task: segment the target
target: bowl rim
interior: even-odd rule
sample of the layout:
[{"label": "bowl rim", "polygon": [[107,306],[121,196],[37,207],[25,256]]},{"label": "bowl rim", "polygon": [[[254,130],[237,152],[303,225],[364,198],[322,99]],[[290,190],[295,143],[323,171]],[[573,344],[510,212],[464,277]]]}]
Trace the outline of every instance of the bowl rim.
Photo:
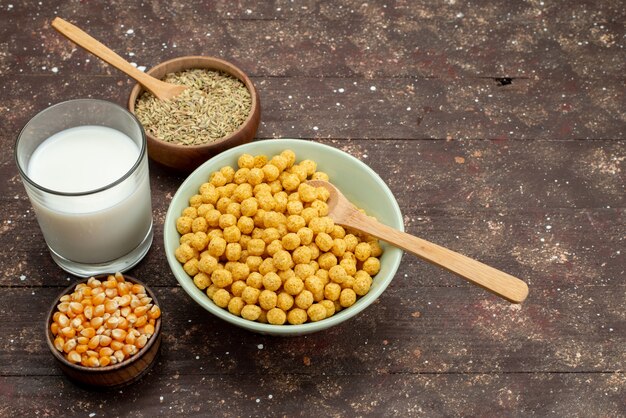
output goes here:
[{"label": "bowl rim", "polygon": [[[209,65],[217,63],[229,69],[229,71],[218,69],[220,71],[224,71],[240,80],[245,85],[251,96],[251,106],[250,111],[247,117],[240,125],[237,129],[228,135],[213,141],[207,143],[194,145],[186,145],[168,142],[160,139],[152,134],[144,128],[148,141],[156,141],[160,145],[171,150],[173,152],[187,150],[209,150],[219,146],[237,137],[254,119],[256,113],[260,111],[260,100],[258,92],[254,84],[247,74],[236,65],[223,59],[212,56],[203,56],[192,55],[173,58],[160,63],[145,72],[150,75],[164,67],[187,59],[192,59],[205,62]],[[131,90],[128,100],[127,107],[129,112],[136,116],[135,109],[135,103],[146,89],[139,83],[136,83]],[[207,69],[213,69],[210,67],[200,67]],[[192,69],[192,66],[185,69]]]},{"label": "bowl rim", "polygon": [[168,243],[172,238],[173,233],[178,243],[179,235],[174,226],[175,220],[180,214],[174,214],[174,203],[177,199],[188,198],[182,195],[182,191],[190,183],[194,182],[207,171],[208,166],[214,164],[215,159],[228,159],[244,152],[249,148],[256,147],[263,143],[279,144],[284,149],[293,149],[294,145],[316,148],[340,155],[351,160],[358,165],[380,185],[386,197],[390,202],[393,209],[392,217],[397,223],[392,227],[404,231],[403,219],[399,206],[390,189],[378,174],[364,163],[353,156],[339,149],[321,143],[300,139],[292,139],[286,138],[255,141],[229,149],[208,160],[191,173],[179,187],[171,201],[166,216],[164,226],[164,244],[167,260],[172,272],[181,286],[189,296],[205,309],[219,318],[240,327],[263,334],[286,336],[311,333],[332,327],[353,317],[370,305],[382,294],[394,277],[399,267],[403,253],[401,249],[389,245],[385,251],[389,253],[389,258],[388,262],[391,267],[388,278],[384,281],[383,285],[370,290],[367,294],[359,298],[355,304],[322,321],[305,323],[298,325],[275,325],[246,320],[219,307],[207,297],[205,293],[197,288],[190,277],[184,271],[181,264],[176,260],[173,249],[168,250]]},{"label": "bowl rim", "polygon": [[[135,354],[122,362],[112,365],[101,367],[88,367],[69,362],[53,345],[54,337],[50,329],[52,318],[57,309],[57,305],[61,297],[72,292],[78,284],[87,282],[91,277],[100,279],[116,273],[104,273],[86,278],[82,278],[64,289],[62,293],[58,294],[49,310],[45,326],[46,328],[46,341],[49,348],[56,360],[61,362],[65,366],[69,367],[82,373],[99,374],[113,372],[125,368],[143,357],[157,341],[161,331],[162,319],[161,315],[155,322],[155,332],[148,340],[147,344]],[[147,293],[152,299],[153,304],[160,306],[154,293],[146,284],[132,276],[122,274],[126,280],[143,286]]]}]

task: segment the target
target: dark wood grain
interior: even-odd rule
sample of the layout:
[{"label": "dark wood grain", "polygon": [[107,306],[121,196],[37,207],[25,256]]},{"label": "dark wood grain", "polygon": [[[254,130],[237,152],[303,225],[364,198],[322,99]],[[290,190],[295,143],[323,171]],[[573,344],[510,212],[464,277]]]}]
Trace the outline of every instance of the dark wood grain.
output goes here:
[{"label": "dark wood grain", "polygon": [[[0,7],[0,142],[5,150],[0,157],[0,416],[313,416],[625,416],[626,319],[625,242],[626,78],[625,7],[616,1],[574,0],[565,4],[544,1],[513,2],[502,0],[463,2],[302,1],[114,2],[3,2]],[[161,239],[167,206],[184,176],[150,162],[155,239],[149,254],[130,273],[153,287],[163,308],[162,356],[146,378],[118,392],[98,393],[84,390],[65,379],[46,348],[43,321],[52,299],[73,280],[51,260],[13,161],[13,144],[22,126],[37,112],[56,102],[91,96],[125,105],[134,82],[68,42],[48,26],[55,14],[73,22],[138,66],[149,68],[169,58],[187,55],[215,55],[233,62],[249,75],[260,93],[262,112],[257,138],[303,138],[331,145],[359,158],[379,173],[398,199],[407,231],[516,275],[530,283],[529,299],[515,307],[407,254],[395,278],[378,301],[355,318],[333,329],[303,337],[282,339],[249,333],[216,319],[193,302],[178,285],[165,260]]]}]

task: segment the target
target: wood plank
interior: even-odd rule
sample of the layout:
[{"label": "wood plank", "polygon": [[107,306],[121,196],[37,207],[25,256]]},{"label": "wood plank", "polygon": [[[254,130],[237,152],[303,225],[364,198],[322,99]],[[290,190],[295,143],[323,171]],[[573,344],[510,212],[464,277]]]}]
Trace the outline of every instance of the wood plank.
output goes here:
[{"label": "wood plank", "polygon": [[[476,288],[408,286],[395,280],[378,301],[356,317],[334,328],[304,337],[280,338],[255,334],[232,326],[206,312],[178,287],[155,287],[163,313],[162,375],[216,374],[245,376],[263,374],[289,375],[309,361],[316,366],[301,373],[319,375],[366,375],[374,372],[389,374],[426,373],[467,373],[620,372],[626,359],[626,318],[623,307],[626,302],[626,289],[622,283],[614,286],[533,287],[527,300],[523,305],[512,305]],[[49,305],[59,293],[59,288],[0,288],[0,297],[9,303],[0,309],[0,375],[6,376],[60,374],[44,341],[43,322]],[[144,276],[143,281],[151,285],[153,280]]]},{"label": "wood plank", "polygon": [[88,392],[57,376],[27,377],[0,377],[0,413],[4,416],[137,416],[141,417],[174,415],[226,417],[237,416],[399,416],[491,416],[522,417],[531,415],[544,416],[622,416],[625,412],[623,403],[626,379],[622,373],[575,373],[508,374],[412,375],[376,373],[372,375],[342,376],[314,376],[298,373],[283,375],[262,374],[249,376],[233,375],[166,375],[159,365],[138,384],[113,392]]},{"label": "wood plank", "polygon": [[[345,138],[370,139],[491,139],[499,141],[521,140],[620,139],[626,137],[626,113],[624,109],[624,89],[616,88],[614,80],[539,80],[521,79],[504,86],[490,78],[446,80],[378,77],[373,79],[355,78],[262,77],[253,79],[261,96],[262,109],[261,124],[256,137]],[[3,130],[13,140],[31,117],[51,104],[75,98],[91,97],[114,101],[124,106],[134,82],[122,76],[87,76],[66,73],[44,76],[0,76],[4,100],[0,105],[0,112],[5,118]]]}]

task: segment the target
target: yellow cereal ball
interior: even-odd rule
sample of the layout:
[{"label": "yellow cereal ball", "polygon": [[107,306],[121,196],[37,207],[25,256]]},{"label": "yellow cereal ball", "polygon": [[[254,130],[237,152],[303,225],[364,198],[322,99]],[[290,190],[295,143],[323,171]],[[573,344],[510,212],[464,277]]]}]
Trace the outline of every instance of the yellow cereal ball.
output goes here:
[{"label": "yellow cereal ball", "polygon": [[206,212],[205,218],[209,227],[213,227],[214,228],[219,226],[219,220],[221,216],[221,212],[216,209],[213,209]]},{"label": "yellow cereal ball", "polygon": [[265,155],[264,155],[261,154],[254,157],[254,167],[259,168],[261,168],[266,165],[268,161],[268,157]]},{"label": "yellow cereal ball", "polygon": [[[329,207],[328,204],[320,200],[315,200],[311,203],[310,207],[316,209],[320,217],[324,217],[328,215],[329,211]],[[327,230],[326,232],[332,232],[332,230],[330,231]]]},{"label": "yellow cereal ball", "polygon": [[329,181],[329,175],[324,172],[316,171],[318,172],[313,173],[311,177],[311,180],[316,180]]},{"label": "yellow cereal ball", "polygon": [[219,288],[213,284],[212,284],[206,289],[206,293],[208,297],[212,300],[215,293]]},{"label": "yellow cereal ball", "polygon": [[317,198],[317,192],[316,188],[308,184],[304,183],[302,183],[298,188],[298,192],[300,200],[303,202],[312,202],[316,200]]},{"label": "yellow cereal ball", "polygon": [[223,232],[222,230],[218,228],[214,228],[207,233],[207,236],[209,240],[209,243],[212,239],[217,238],[223,238]]},{"label": "yellow cereal ball", "polygon": [[296,160],[296,156],[294,152],[294,151],[287,149],[280,153],[280,157],[284,158],[288,167],[290,167],[294,165]]},{"label": "yellow cereal ball", "polygon": [[353,252],[355,251],[355,249],[359,242],[358,238],[354,235],[352,234],[348,234],[344,237],[344,241],[346,242],[346,251]]},{"label": "yellow cereal ball", "polygon": [[356,279],[352,276],[348,275],[344,281],[340,286],[343,288],[341,289],[348,288],[353,288],[355,280]]},{"label": "yellow cereal ball", "polygon": [[210,255],[216,258],[218,258],[222,255],[223,255],[226,249],[226,245],[227,243],[225,239],[218,237],[216,237],[210,240],[208,247],[208,251]]},{"label": "yellow cereal ball", "polygon": [[250,170],[249,168],[241,168],[235,172],[233,180],[235,184],[243,184],[247,182],[248,177]]},{"label": "yellow cereal ball", "polygon": [[[272,181],[268,184],[270,188],[269,190],[272,195],[275,195],[281,192],[285,194],[285,197],[287,197],[286,193],[283,190],[282,184],[280,180],[276,179],[277,180]],[[282,196],[281,199],[282,201]]]},{"label": "yellow cereal ball", "polygon": [[295,297],[295,305],[299,308],[307,310],[313,303],[314,302],[313,295],[310,291],[307,290],[303,290],[302,292]]},{"label": "yellow cereal ball", "polygon": [[230,198],[226,197],[220,197],[215,205],[216,209],[221,213],[226,213],[228,206],[232,201]]},{"label": "yellow cereal ball", "polygon": [[219,193],[215,187],[210,188],[212,189],[208,189],[201,193],[200,197],[201,199],[202,204],[208,204],[215,205],[220,197]]},{"label": "yellow cereal ball", "polygon": [[257,198],[250,197],[245,199],[241,202],[240,207],[241,214],[245,216],[252,217],[257,213],[258,207],[258,203],[256,199]]},{"label": "yellow cereal ball", "polygon": [[304,310],[299,308],[295,308],[291,310],[290,310],[287,315],[287,320],[290,324],[295,325],[299,325],[304,323],[307,319],[307,312]]},{"label": "yellow cereal ball", "polygon": [[238,229],[239,229],[241,233],[246,235],[251,233],[253,231],[254,227],[254,223],[253,219],[247,216],[242,216],[237,220],[236,225]]},{"label": "yellow cereal ball", "polygon": [[317,168],[317,164],[316,162],[309,159],[304,159],[306,160],[301,161],[299,165],[305,169],[306,171],[307,176],[311,176],[315,173]]},{"label": "yellow cereal ball", "polygon": [[251,272],[247,278],[246,279],[246,283],[248,286],[260,289],[263,287],[263,279],[264,275],[263,275],[258,272]]},{"label": "yellow cereal ball", "polygon": [[268,244],[275,240],[280,240],[281,238],[279,231],[275,228],[266,228],[263,232],[262,237],[261,239],[267,244]]},{"label": "yellow cereal ball", "polygon": [[257,318],[257,322],[264,323],[268,323],[267,320],[267,311],[266,311],[262,309],[261,308],[261,312],[258,319]]},{"label": "yellow cereal ball", "polygon": [[258,194],[257,193],[256,197],[258,204],[259,208],[260,208],[266,211],[270,211],[274,209],[276,205],[275,199],[274,198],[270,192],[263,192]]},{"label": "yellow cereal ball", "polygon": [[248,304],[256,304],[261,293],[261,290],[258,289],[254,287],[248,286],[242,291],[241,296],[241,298]]},{"label": "yellow cereal ball", "polygon": [[181,236],[179,240],[179,244],[187,243],[187,244],[191,245],[191,242],[195,236],[195,234],[191,232]]},{"label": "yellow cereal ball", "polygon": [[248,154],[242,154],[238,159],[238,167],[241,168],[245,168],[252,169],[254,166],[254,158],[252,155]]},{"label": "yellow cereal ball", "polygon": [[338,257],[342,257],[346,250],[346,245],[344,240],[339,238],[337,238],[333,240],[333,242],[331,250],[334,255]]},{"label": "yellow cereal ball", "polygon": [[286,209],[287,209],[287,213],[290,215],[297,215],[301,213],[304,208],[302,202],[295,200],[291,200],[293,201],[288,201]]},{"label": "yellow cereal ball", "polygon": [[342,259],[346,259],[350,260],[356,264],[357,260],[355,255],[352,253],[347,251],[342,255]]},{"label": "yellow cereal ball", "polygon": [[343,239],[346,235],[345,229],[339,225],[334,225],[334,226],[333,230],[328,234],[334,239]]},{"label": "yellow cereal ball", "polygon": [[331,282],[326,285],[324,289],[324,295],[326,299],[333,301],[335,301],[339,299],[341,291],[342,290],[340,285],[336,283]]},{"label": "yellow cereal ball", "polygon": [[270,290],[263,290],[260,294],[258,300],[260,305],[262,309],[267,310],[272,309],[276,307],[277,300],[277,296],[275,292]]},{"label": "yellow cereal ball", "polygon": [[313,242],[309,244],[308,247],[310,249],[311,255],[311,259],[313,260],[318,258],[320,254],[320,250],[318,246]]},{"label": "yellow cereal ball", "polygon": [[272,194],[271,187],[269,184],[265,183],[261,183],[256,185],[253,187],[253,193],[255,197],[258,197],[258,195],[265,194]]},{"label": "yellow cereal ball", "polygon": [[319,269],[319,270],[315,272],[315,276],[317,276],[322,282],[324,286],[330,281],[329,277],[328,270],[323,269]]},{"label": "yellow cereal ball", "polygon": [[278,294],[277,299],[277,305],[276,303],[277,308],[282,309],[280,310],[286,311],[290,310],[294,304],[294,300],[293,296],[283,291]]},{"label": "yellow cereal ball", "polygon": [[316,244],[320,250],[326,252],[330,251],[333,246],[334,242],[330,235],[329,235],[324,232],[318,232],[315,241]]},{"label": "yellow cereal ball", "polygon": [[253,304],[249,304],[245,306],[244,306],[242,310],[241,311],[241,317],[248,320],[253,321],[257,320],[261,314],[261,308],[258,306]]},{"label": "yellow cereal ball", "polygon": [[382,255],[383,251],[378,241],[370,241],[368,244],[370,245],[371,255],[373,257],[379,257]]},{"label": "yellow cereal ball", "polygon": [[208,275],[204,273],[200,272],[194,276],[193,281],[196,286],[197,287],[201,290],[205,289],[212,284],[212,283]]},{"label": "yellow cereal ball", "polygon": [[297,264],[294,268],[294,272],[296,276],[303,280],[304,280],[308,277],[315,274],[315,271],[313,267],[309,264]]},{"label": "yellow cereal ball", "polygon": [[291,254],[287,251],[281,249],[273,254],[273,258],[275,267],[279,270],[286,270],[292,267],[293,265]]},{"label": "yellow cereal ball", "polygon": [[227,290],[223,289],[218,289],[213,295],[213,300],[216,305],[222,308],[226,308],[230,302],[231,296]]},{"label": "yellow cereal ball", "polygon": [[225,251],[225,255],[228,261],[237,261],[240,259],[242,250],[241,245],[238,243],[228,243]]},{"label": "yellow cereal ball", "polygon": [[247,286],[247,284],[242,280],[237,280],[239,281],[234,281],[231,285],[231,292],[233,296],[241,296],[241,295],[243,291]]},{"label": "yellow cereal ball", "polygon": [[276,291],[279,289],[282,284],[282,282],[281,278],[277,274],[273,272],[270,272],[263,276],[262,283],[263,287],[267,290]]},{"label": "yellow cereal ball", "polygon": [[301,241],[299,236],[295,233],[292,232],[287,234],[282,238],[282,244],[285,249],[290,251],[293,250],[299,246],[300,246]]},{"label": "yellow cereal ball", "polygon": [[281,280],[283,284],[285,282],[290,278],[296,277],[295,272],[294,273],[293,269],[288,269],[286,270],[282,270],[277,273]]},{"label": "yellow cereal ball", "polygon": [[281,156],[277,155],[273,157],[272,157],[269,163],[277,167],[281,172],[287,168],[288,164],[288,160]]},{"label": "yellow cereal ball", "polygon": [[241,231],[236,227],[238,226],[234,225],[228,227],[224,229],[224,238],[227,242],[231,243],[235,243],[239,241],[241,237]]},{"label": "yellow cereal ball", "polygon": [[227,179],[226,178],[221,172],[217,171],[211,174],[209,182],[216,187],[223,186],[227,183]]},{"label": "yellow cereal ball", "polygon": [[312,304],[307,310],[307,313],[309,318],[312,322],[316,322],[325,319],[327,311],[325,307],[318,303],[314,303],[316,304]]},{"label": "yellow cereal ball", "polygon": [[306,169],[298,165],[293,165],[289,170],[290,173],[295,175],[297,176],[299,181],[301,182],[305,181],[307,177],[306,173]]},{"label": "yellow cereal ball", "polygon": [[[308,226],[316,235],[322,233],[326,233],[326,221],[322,218],[318,217],[314,217],[308,222]],[[326,236],[327,234],[330,239],[330,237],[327,233]],[[332,237],[331,240],[332,242]]]},{"label": "yellow cereal ball", "polygon": [[244,200],[248,198],[251,198],[253,194],[251,185],[247,183],[243,183],[238,185],[237,186],[233,192],[232,197],[231,195],[233,201],[240,203]]},{"label": "yellow cereal ball", "polygon": [[264,275],[270,272],[276,272],[277,270],[274,264],[273,258],[267,258],[262,261],[262,262],[259,267],[259,273],[263,275]]},{"label": "yellow cereal ball", "polygon": [[225,178],[226,178],[226,182],[229,183],[233,181],[233,179],[235,171],[232,167],[228,166],[225,166],[221,168],[220,171]]},{"label": "yellow cereal ball", "polygon": [[[354,282],[352,287],[357,295],[362,296],[368,293],[371,287],[372,282],[372,278],[364,271],[360,270],[354,278]],[[363,274],[358,274],[362,272]]]},{"label": "yellow cereal ball", "polygon": [[201,195],[206,192],[208,191],[215,190],[215,186],[209,183],[210,182],[204,182],[199,188],[199,194]]},{"label": "yellow cereal ball", "polygon": [[198,260],[199,259],[193,258],[184,263],[183,268],[186,273],[190,276],[192,277],[199,273],[198,264]]},{"label": "yellow cereal ball", "polygon": [[190,259],[194,257],[194,251],[190,245],[185,243],[179,246],[175,251],[175,256],[177,260],[181,263],[185,263],[186,262]]},{"label": "yellow cereal ball", "polygon": [[371,247],[368,243],[362,242],[358,244],[357,243],[354,253],[356,258],[360,261],[364,261],[368,259],[370,257],[371,253]]},{"label": "yellow cereal ball", "polygon": [[353,276],[356,272],[356,262],[350,259],[344,258],[339,263],[340,266],[343,267],[346,272],[347,276]]},{"label": "yellow cereal ball", "polygon": [[203,255],[198,263],[198,269],[202,272],[209,274],[213,273],[217,267],[218,263],[218,260],[214,257],[210,255]]},{"label": "yellow cereal ball", "polygon": [[290,232],[296,232],[300,229],[306,226],[306,223],[303,217],[299,215],[289,215],[286,220],[286,224],[287,228]]},{"label": "yellow cereal ball", "polygon": [[248,183],[253,186],[257,185],[262,183],[264,179],[264,171],[259,168],[252,168],[249,173],[248,176]]},{"label": "yellow cereal ball", "polygon": [[362,270],[363,270],[372,276],[376,275],[379,272],[380,268],[380,262],[377,258],[373,257],[369,258],[363,262]]},{"label": "yellow cereal ball", "polygon": [[255,232],[253,229],[253,238],[261,238],[264,228],[264,218],[265,210],[263,209],[258,209],[256,213],[253,217],[253,219],[255,226],[257,230],[255,236]]},{"label": "yellow cereal ball", "polygon": [[226,213],[228,214],[223,214],[219,216],[218,224],[220,228],[224,229],[230,226],[236,225],[237,221],[237,219],[234,215],[230,214]]},{"label": "yellow cereal ball", "polygon": [[261,239],[256,239],[252,238],[248,243],[247,249],[249,254],[255,256],[260,256],[264,254],[265,250],[265,242]]},{"label": "yellow cereal ball", "polygon": [[181,216],[189,217],[193,219],[195,219],[198,215],[197,208],[193,207],[187,207],[182,211]]},{"label": "yellow cereal ball", "polygon": [[304,288],[304,284],[303,280],[297,277],[295,277],[288,279],[283,285],[284,291],[289,294],[293,296],[298,295]]},{"label": "yellow cereal ball", "polygon": [[214,285],[220,288],[224,288],[232,284],[233,281],[231,272],[225,269],[215,269],[211,275],[211,280]]},{"label": "yellow cereal ball", "polygon": [[203,217],[205,217],[208,212],[209,211],[215,208],[214,207],[212,204],[204,203],[198,207],[197,210],[197,215]]},{"label": "yellow cereal ball", "polygon": [[283,249],[281,241],[277,240],[275,240],[266,246],[266,254],[270,256],[271,257],[273,257],[275,253]]},{"label": "yellow cereal ball", "polygon": [[323,254],[318,258],[319,267],[323,269],[328,270],[334,266],[338,263],[336,256],[332,253],[328,252]]},{"label": "yellow cereal ball", "polygon": [[263,257],[251,255],[247,257],[245,262],[246,264],[249,268],[251,272],[258,272],[260,266],[263,260],[262,258]]},{"label": "yellow cereal ball", "polygon": [[312,220],[313,219],[318,217],[318,213],[317,209],[309,207],[305,207],[300,214],[305,220],[306,224],[308,225]]},{"label": "yellow cereal ball", "polygon": [[199,251],[200,251],[204,250],[207,246],[209,241],[208,237],[206,233],[202,231],[199,231],[194,233],[191,239],[188,243],[194,248]]},{"label": "yellow cereal ball", "polygon": [[193,218],[186,216],[182,216],[178,218],[177,217],[176,225],[177,231],[182,235],[192,232],[192,224],[194,220]]},{"label": "yellow cereal ball", "polygon": [[198,217],[193,220],[191,228],[192,232],[206,232],[208,228],[208,224],[205,218],[203,217]]},{"label": "yellow cereal ball", "polygon": [[241,207],[239,203],[235,202],[231,202],[227,207],[226,210],[226,214],[230,214],[238,218],[241,216]]},{"label": "yellow cereal ball", "polygon": [[305,283],[305,288],[310,291],[314,295],[321,292],[323,294],[324,289],[324,285],[319,277],[315,276],[310,276],[306,278]]},{"label": "yellow cereal ball", "polygon": [[293,174],[289,174],[284,177],[284,178],[281,183],[283,187],[286,191],[293,191],[297,189],[300,184],[300,180],[297,175]]},{"label": "yellow cereal ball", "polygon": [[330,317],[330,316],[334,315],[335,311],[335,305],[333,301],[327,300],[326,299],[321,301],[318,304],[324,307],[326,312],[326,318]]},{"label": "yellow cereal ball", "polygon": [[301,245],[308,245],[313,242],[314,233],[311,229],[307,227],[303,227],[297,231],[297,234],[300,239],[301,243]]},{"label": "yellow cereal ball", "polygon": [[310,262],[311,260],[311,251],[309,247],[305,246],[300,246],[293,251],[292,256],[294,263],[299,264],[305,264]]},{"label": "yellow cereal ball", "polygon": [[239,297],[232,297],[229,302],[228,305],[228,311],[233,314],[239,316],[241,315],[241,312],[244,306],[245,306],[245,302]]},{"label": "yellow cereal ball", "polygon": [[279,213],[274,211],[267,211],[264,213],[264,217],[263,219],[265,228],[276,228],[281,223],[281,219],[282,219]]},{"label": "yellow cereal ball", "polygon": [[317,199],[322,201],[324,202],[328,201],[328,200],[330,196],[330,192],[324,187],[318,187],[316,188],[317,192]]},{"label": "yellow cereal ball", "polygon": [[352,306],[356,301],[356,293],[351,289],[347,288],[342,290],[340,296],[339,301],[341,306],[345,308]]},{"label": "yellow cereal ball", "polygon": [[204,202],[201,195],[193,195],[189,200],[189,205],[196,208],[200,206],[202,204],[208,202]]},{"label": "yellow cereal ball", "polygon": [[270,309],[267,313],[267,321],[269,324],[276,325],[283,325],[286,321],[286,312],[278,308],[272,308],[274,309]]},{"label": "yellow cereal ball", "polygon": [[280,170],[275,166],[270,164],[263,166],[262,170],[264,174],[264,177],[266,181],[271,182],[277,179],[280,173]]},{"label": "yellow cereal ball", "polygon": [[275,205],[274,210],[282,214],[286,211],[287,206],[288,202],[288,198],[287,194],[283,191],[278,190],[280,191],[275,192],[272,190],[273,195],[275,203]]}]

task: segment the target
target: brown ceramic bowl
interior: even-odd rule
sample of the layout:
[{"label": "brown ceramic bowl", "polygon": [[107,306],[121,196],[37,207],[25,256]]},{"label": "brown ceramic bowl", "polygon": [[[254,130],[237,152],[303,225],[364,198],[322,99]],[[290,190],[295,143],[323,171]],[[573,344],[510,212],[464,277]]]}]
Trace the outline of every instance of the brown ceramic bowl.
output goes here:
[{"label": "brown ceramic bowl", "polygon": [[[134,355],[120,363],[103,367],[87,367],[69,362],[53,345],[54,337],[51,331],[52,318],[57,309],[57,305],[62,296],[73,292],[77,284],[86,283],[88,279],[84,279],[65,289],[55,300],[47,315],[46,328],[46,341],[61,370],[72,380],[81,385],[93,388],[116,388],[130,384],[138,380],[149,371],[156,361],[161,343],[161,329],[162,317],[158,318],[155,323],[155,332],[144,347]],[[124,275],[126,281],[142,285],[154,304],[159,305],[155,295],[144,283],[130,276]],[[94,276],[98,279],[106,278],[108,274]]]},{"label": "brown ceramic bowl", "polygon": [[[166,166],[185,172],[190,172],[213,156],[229,148],[249,142],[255,137],[260,119],[260,100],[257,90],[247,75],[236,66],[228,62],[214,57],[194,56],[185,56],[166,61],[150,69],[147,73],[155,78],[162,79],[166,74],[189,69],[200,68],[223,71],[237,78],[244,83],[251,94],[252,104],[249,116],[235,132],[218,140],[209,143],[198,145],[181,145],[163,141],[146,132],[149,156],[154,160]],[[128,105],[130,112],[135,113],[135,105],[138,99],[145,90],[140,84],[136,84],[130,93]]]}]

